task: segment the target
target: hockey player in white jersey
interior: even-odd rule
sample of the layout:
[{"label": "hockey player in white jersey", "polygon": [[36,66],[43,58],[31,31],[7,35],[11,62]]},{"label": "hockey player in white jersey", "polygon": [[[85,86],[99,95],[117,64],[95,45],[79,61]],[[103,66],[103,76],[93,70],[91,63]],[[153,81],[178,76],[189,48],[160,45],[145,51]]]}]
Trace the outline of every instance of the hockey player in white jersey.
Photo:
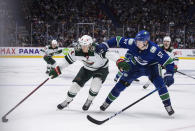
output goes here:
[{"label": "hockey player in white jersey", "polygon": [[[78,43],[79,43],[77,47],[67,55],[66,55],[64,60],[63,58],[63,63],[62,63],[50,72],[49,75],[53,77],[54,78],[61,74],[61,70],[70,65],[74,62],[78,60],[83,61],[81,62],[85,65],[84,66],[80,68],[80,70],[72,82],[73,82],[72,85],[68,91],[67,94],[65,101],[64,101],[57,106],[57,108],[61,110],[62,109],[68,106],[70,103],[80,90],[90,78],[92,78],[91,85],[89,91],[88,97],[85,103],[82,108],[84,111],[88,110],[92,102],[97,95],[109,72],[108,67],[108,63],[109,61],[107,57],[109,57],[107,51],[107,53],[97,54],[95,50],[95,46],[93,43],[92,37],[88,36],[89,35],[85,35],[80,38],[79,37]],[[112,57],[114,57],[113,54]]]},{"label": "hockey player in white jersey", "polygon": [[[170,36],[165,36],[163,39],[163,44],[159,45],[174,61],[175,64],[174,69],[176,73],[178,68],[178,63],[179,59],[176,57],[175,56],[173,52],[174,49],[171,45],[171,40]],[[147,84],[144,84],[143,88],[146,89],[151,83],[151,81],[149,80],[145,83]],[[159,69],[162,70],[163,68],[163,66],[162,68],[159,64]]]},{"label": "hockey player in white jersey", "polygon": [[41,51],[45,53],[44,57],[43,58],[47,64],[47,68],[46,73],[48,74],[51,68],[54,68],[56,65],[56,61],[51,57],[56,54],[60,54],[62,51],[63,50],[58,50],[58,46],[59,46],[57,41],[56,40],[52,40],[50,45],[46,45],[45,48],[40,50]]}]

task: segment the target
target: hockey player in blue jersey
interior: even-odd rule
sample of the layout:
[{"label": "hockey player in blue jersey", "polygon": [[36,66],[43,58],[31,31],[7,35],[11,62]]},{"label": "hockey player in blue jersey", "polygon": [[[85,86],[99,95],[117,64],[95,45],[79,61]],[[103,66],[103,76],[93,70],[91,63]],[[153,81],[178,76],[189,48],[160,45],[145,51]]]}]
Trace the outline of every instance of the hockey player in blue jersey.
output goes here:
[{"label": "hockey player in blue jersey", "polygon": [[[166,87],[171,85],[175,82],[173,77],[174,73],[174,64],[172,58],[170,58],[168,54],[151,41],[150,40],[150,36],[149,32],[143,30],[139,32],[138,33],[135,38],[126,38],[118,36],[111,39],[104,43],[99,44],[99,45],[96,49],[97,52],[102,53],[107,51],[109,47],[116,47],[127,48],[128,50],[125,56],[128,56],[128,59],[119,59],[117,62],[118,69],[124,72],[122,76],[118,82],[116,84],[107,97],[105,101],[100,108],[104,112],[114,100],[119,96],[122,91],[132,83],[132,81],[140,77],[141,76],[148,76],[149,78],[155,86],[155,87],[159,89],[158,92],[164,106],[169,115],[175,114],[174,113],[174,111],[172,107],[169,95],[169,93]],[[158,64],[160,64],[165,67],[166,71],[164,79],[162,78],[158,69]]]}]

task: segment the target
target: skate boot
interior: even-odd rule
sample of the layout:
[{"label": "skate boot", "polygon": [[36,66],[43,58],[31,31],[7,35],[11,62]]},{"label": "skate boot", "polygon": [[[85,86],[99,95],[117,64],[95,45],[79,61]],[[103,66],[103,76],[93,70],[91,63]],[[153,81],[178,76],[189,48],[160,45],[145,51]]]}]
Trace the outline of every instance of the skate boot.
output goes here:
[{"label": "skate boot", "polygon": [[65,99],[65,101],[58,105],[57,106],[58,109],[61,110],[66,107],[68,106],[71,101],[69,102],[68,103]]},{"label": "skate boot", "polygon": [[108,108],[110,104],[109,104],[105,102],[100,106],[100,110],[104,111]]},{"label": "skate boot", "polygon": [[165,108],[169,115],[170,116],[174,114],[174,111],[171,105],[169,106],[165,106]]},{"label": "skate boot", "polygon": [[49,73],[51,69],[50,67],[47,67],[46,74],[50,74]]},{"label": "skate boot", "polygon": [[91,99],[90,101],[88,98],[82,108],[84,111],[87,111],[92,103]]}]

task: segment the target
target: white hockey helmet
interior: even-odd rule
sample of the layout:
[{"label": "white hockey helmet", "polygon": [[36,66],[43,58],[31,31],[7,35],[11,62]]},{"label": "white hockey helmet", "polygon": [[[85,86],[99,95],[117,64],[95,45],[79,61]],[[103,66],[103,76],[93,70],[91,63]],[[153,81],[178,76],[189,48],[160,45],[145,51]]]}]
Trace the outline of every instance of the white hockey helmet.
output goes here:
[{"label": "white hockey helmet", "polygon": [[171,40],[170,36],[166,36],[163,38],[163,42],[166,41],[171,42]]},{"label": "white hockey helmet", "polygon": [[58,46],[58,42],[56,40],[52,40],[51,42],[53,46],[54,45]]},{"label": "white hockey helmet", "polygon": [[93,40],[91,36],[87,35],[83,35],[82,37],[78,39],[78,41],[81,46],[84,45],[89,45],[93,43]]}]

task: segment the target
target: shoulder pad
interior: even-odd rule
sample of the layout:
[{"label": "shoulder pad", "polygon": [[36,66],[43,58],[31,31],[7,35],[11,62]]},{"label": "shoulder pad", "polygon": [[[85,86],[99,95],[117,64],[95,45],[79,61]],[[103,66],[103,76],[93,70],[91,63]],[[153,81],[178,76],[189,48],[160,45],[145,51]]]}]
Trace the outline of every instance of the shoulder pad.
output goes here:
[{"label": "shoulder pad", "polygon": [[150,50],[151,53],[156,53],[154,52],[158,49],[154,46],[152,46]]},{"label": "shoulder pad", "polygon": [[134,39],[129,39],[128,41],[128,45],[132,45],[134,41]]},{"label": "shoulder pad", "polygon": [[116,36],[117,47],[119,47],[120,40],[123,38],[120,36]]}]

